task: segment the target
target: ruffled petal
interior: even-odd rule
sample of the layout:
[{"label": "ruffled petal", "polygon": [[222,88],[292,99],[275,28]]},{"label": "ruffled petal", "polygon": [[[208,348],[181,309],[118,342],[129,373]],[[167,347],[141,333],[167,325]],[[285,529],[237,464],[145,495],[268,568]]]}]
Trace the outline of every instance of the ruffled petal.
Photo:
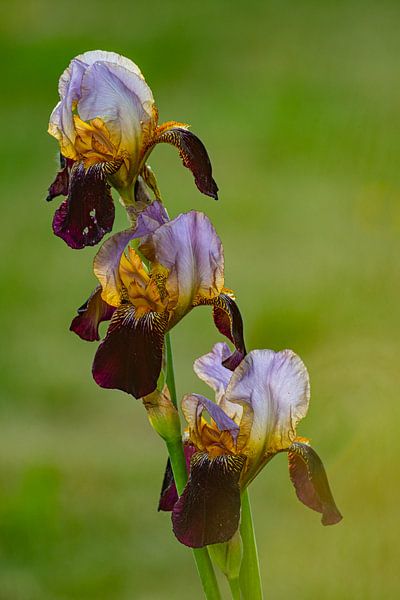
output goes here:
[{"label": "ruffled petal", "polygon": [[131,240],[148,236],[163,224],[169,221],[168,215],[161,202],[155,201],[138,214],[136,226],[113,235],[102,245],[95,257],[94,262],[94,272],[102,287],[103,291],[103,299],[113,306],[118,306],[121,302],[121,296],[122,282],[120,278],[119,269],[121,258],[125,248]]},{"label": "ruffled petal", "polygon": [[86,171],[82,163],[74,163],[71,170],[68,197],[62,203],[55,213],[53,221],[53,230],[56,235],[64,240],[71,248],[78,249],[95,245],[112,229],[115,211],[109,185],[106,180],[106,172],[101,168],[90,168]]},{"label": "ruffled petal", "polygon": [[234,372],[227,388],[225,398],[229,402],[241,404],[244,408],[241,426],[241,431],[249,431],[246,443],[246,455],[254,459],[262,459],[281,450],[287,450],[296,436],[296,424],[307,414],[310,393],[309,378],[305,365],[297,355],[290,350],[285,350],[277,353],[270,350],[254,350],[246,356]]},{"label": "ruffled petal", "polygon": [[126,303],[121,305],[114,313],[106,337],[100,344],[94,359],[92,372],[95,380],[102,388],[119,389],[132,395],[136,398],[141,398],[153,392],[157,386],[157,381],[161,370],[164,336],[166,329],[166,315],[154,312],[150,312],[138,319],[135,318],[135,308],[130,304]]},{"label": "ruffled petal", "polygon": [[111,320],[115,307],[111,306],[104,301],[101,296],[101,286],[98,286],[94,291],[89,298],[78,310],[78,314],[73,320],[70,327],[71,330],[84,340],[89,341],[99,340],[100,338],[98,329],[101,322]]},{"label": "ruffled petal", "polygon": [[185,167],[192,171],[196,185],[201,192],[217,200],[218,198],[218,187],[212,176],[212,166],[206,149],[200,139],[184,127],[173,126],[169,127],[167,123],[159,127],[158,135],[152,140],[151,145],[166,142],[178,148],[180,156]]},{"label": "ruffled petal", "polygon": [[187,546],[195,548],[228,541],[238,529],[240,517],[240,496],[239,479],[244,463],[244,458],[240,456],[228,455],[222,455],[211,459],[206,452],[196,452],[191,459],[189,479],[182,495],[174,507],[172,516],[173,530],[178,540]]},{"label": "ruffled petal", "polygon": [[332,525],[338,523],[342,518],[333,498],[330,488],[325,470],[321,460],[315,451],[307,444],[296,441],[290,446],[288,454],[290,478],[295,488],[297,496],[301,502],[310,508],[322,514],[321,521],[323,525]]},{"label": "ruffled petal", "polygon": [[166,286],[169,297],[170,307],[174,309],[174,319],[171,326],[175,324],[191,309],[194,304],[199,304],[201,299],[213,299],[221,293],[224,282],[223,268],[224,268],[222,244],[211,222],[203,213],[192,211],[181,215],[175,219],[156,230],[152,237],[154,260],[169,270]]}]

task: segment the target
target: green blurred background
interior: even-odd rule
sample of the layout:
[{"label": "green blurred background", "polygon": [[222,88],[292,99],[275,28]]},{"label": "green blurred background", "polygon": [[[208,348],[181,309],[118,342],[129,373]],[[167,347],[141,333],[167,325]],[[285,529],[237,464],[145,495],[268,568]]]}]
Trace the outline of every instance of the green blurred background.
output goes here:
[{"label": "green blurred background", "polygon": [[[142,600],[202,598],[190,552],[174,541],[168,515],[156,511],[165,458],[164,446],[149,428],[142,405],[121,392],[101,390],[92,381],[90,370],[95,344],[84,343],[68,331],[71,318],[95,283],[89,266],[95,249],[72,251],[50,231],[57,200],[48,206],[43,199],[57,167],[57,143],[46,134],[48,115],[57,101],[57,79],[73,55],[98,48],[120,52],[139,64],[153,90],[162,120],[175,119],[190,123],[209,149],[220,190],[219,203],[199,194],[173,147],[158,146],[150,159],[171,215],[193,208],[208,212],[225,245],[227,285],[236,291],[245,323],[248,348],[293,348],[306,361],[312,380],[312,406],[298,433],[310,437],[324,461],[344,521],[336,527],[322,528],[318,515],[300,505],[288,480],[286,456],[277,456],[251,487],[265,592],[272,599],[395,599],[399,592],[399,358],[400,230],[399,107],[400,3],[396,1],[281,1],[92,2],[32,1],[3,4],[1,23],[2,74],[0,167],[2,187],[1,280],[0,600]],[[194,310],[173,332],[179,393],[205,390],[192,373],[192,361],[218,340],[208,308]],[[122,209],[117,209],[117,229],[127,225]]]}]

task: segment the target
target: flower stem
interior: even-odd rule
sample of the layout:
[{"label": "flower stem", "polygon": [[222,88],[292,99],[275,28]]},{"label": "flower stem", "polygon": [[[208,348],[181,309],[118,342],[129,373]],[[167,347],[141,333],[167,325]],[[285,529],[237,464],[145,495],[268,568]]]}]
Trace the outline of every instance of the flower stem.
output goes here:
[{"label": "flower stem", "polygon": [[175,407],[177,408],[177,397],[175,381],[173,361],[172,347],[171,344],[170,334],[169,331],[166,335],[166,382],[168,388],[170,393],[171,399]]},{"label": "flower stem", "polygon": [[263,595],[260,575],[258,554],[255,537],[250,502],[247,488],[242,495],[242,506],[240,530],[243,546],[243,558],[240,573],[240,585],[244,600],[263,600]]},{"label": "flower stem", "polygon": [[[221,600],[221,596],[215,574],[207,548],[201,548],[193,549],[193,553],[197,568],[202,584],[204,593],[207,600]],[[186,462],[181,439],[175,439],[166,442],[176,486],[179,495],[181,495],[187,482],[187,477]],[[172,348],[169,333],[166,334],[166,354],[167,368],[166,381],[173,404],[177,407],[177,399],[173,363]]]},{"label": "flower stem", "polygon": [[233,600],[241,600],[241,593],[240,589],[239,578],[231,578],[233,579],[228,579],[232,597]]}]

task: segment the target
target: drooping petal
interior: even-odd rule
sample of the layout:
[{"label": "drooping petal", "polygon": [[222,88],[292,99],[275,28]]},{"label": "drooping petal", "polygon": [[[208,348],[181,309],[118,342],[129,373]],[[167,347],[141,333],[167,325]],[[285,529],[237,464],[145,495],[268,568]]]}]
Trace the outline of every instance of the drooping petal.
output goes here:
[{"label": "drooping petal", "polygon": [[112,229],[115,211],[109,185],[106,180],[106,173],[100,168],[91,168],[86,171],[82,163],[74,163],[71,170],[68,197],[62,203],[55,213],[53,221],[53,232],[65,241],[71,248],[78,249],[95,245]]},{"label": "drooping petal", "polygon": [[205,409],[214,421],[220,431],[228,431],[231,435],[233,440],[236,441],[239,431],[239,425],[234,422],[220,407],[220,406],[201,395],[197,394],[187,394],[182,400],[182,411],[188,424],[190,430],[194,431],[196,436],[199,432],[199,420],[204,409]]},{"label": "drooping petal", "polygon": [[104,301],[101,296],[101,286],[98,286],[94,291],[89,298],[78,310],[78,314],[73,320],[70,327],[70,330],[76,333],[82,339],[88,341],[100,340],[98,328],[100,323],[111,319],[115,309]]},{"label": "drooping petal", "polygon": [[232,296],[226,293],[222,293],[211,300],[200,298],[198,303],[201,305],[212,305],[214,322],[218,330],[230,340],[235,346],[236,350],[224,359],[223,365],[231,371],[234,371],[245,355],[246,351],[243,334],[243,321],[239,309]]},{"label": "drooping petal", "polygon": [[196,185],[201,192],[217,200],[218,187],[212,176],[212,166],[206,149],[201,140],[186,128],[172,125],[170,128],[168,123],[159,127],[158,133],[152,141],[150,145],[166,142],[178,148],[180,156],[185,167],[191,170],[195,179]]},{"label": "drooping petal", "polygon": [[102,388],[119,389],[133,395],[137,399],[154,392],[161,369],[164,338],[167,315],[154,312],[150,312],[138,319],[135,318],[135,308],[130,304],[124,302],[114,313],[106,337],[100,344],[94,359],[92,372],[95,380]]},{"label": "drooping petal", "polygon": [[296,425],[307,413],[310,392],[308,375],[305,365],[297,355],[289,349],[277,353],[270,350],[254,350],[246,356],[234,372],[227,388],[225,397],[228,402],[241,404],[244,409],[241,426],[241,433],[247,429],[246,455],[255,460],[288,448],[296,437]]},{"label": "drooping petal", "polygon": [[245,461],[243,457],[234,455],[221,455],[211,459],[206,452],[196,452],[191,459],[189,479],[182,495],[174,507],[172,516],[173,528],[175,535],[180,542],[190,547],[201,547],[212,544],[226,542],[233,536],[239,526],[240,514],[240,498],[239,479]]},{"label": "drooping petal", "polygon": [[[161,490],[158,511],[162,511],[169,512],[173,510],[173,508],[179,497],[177,491],[173,474],[170,459],[168,458]],[[186,463],[187,472],[189,473],[190,467],[190,460],[196,450],[194,446],[190,444],[184,444],[184,452]]]},{"label": "drooping petal", "polygon": [[310,508],[322,514],[321,521],[323,525],[332,525],[338,523],[342,518],[333,498],[324,467],[321,460],[315,451],[307,444],[296,441],[290,446],[288,454],[290,478],[295,488],[297,496],[301,502]]},{"label": "drooping petal", "polygon": [[103,299],[113,306],[119,306],[121,299],[121,293],[122,283],[120,278],[119,269],[121,258],[125,248],[131,240],[148,236],[159,227],[169,220],[167,213],[161,202],[155,201],[139,214],[137,218],[136,227],[128,229],[113,235],[102,245],[95,257],[94,262],[94,272],[102,287],[103,291]]},{"label": "drooping petal", "polygon": [[156,230],[152,237],[154,260],[169,270],[166,288],[169,296],[170,306],[174,308],[174,321],[171,326],[175,324],[189,311],[194,304],[199,304],[200,299],[211,299],[217,297],[221,292],[224,284],[223,265],[223,251],[221,242],[208,218],[202,213],[193,211],[180,215],[175,219]]},{"label": "drooping petal", "polygon": [[60,154],[60,169],[57,174],[55,179],[50,186],[48,190],[48,195],[45,201],[52,201],[56,197],[60,195],[66,196],[68,195],[70,175],[70,171],[73,165],[73,161],[65,158]]}]

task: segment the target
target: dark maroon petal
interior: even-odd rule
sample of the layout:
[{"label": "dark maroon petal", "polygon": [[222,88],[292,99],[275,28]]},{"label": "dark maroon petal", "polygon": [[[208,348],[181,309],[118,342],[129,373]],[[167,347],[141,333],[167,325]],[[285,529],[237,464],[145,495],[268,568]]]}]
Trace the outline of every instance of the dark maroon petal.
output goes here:
[{"label": "dark maroon petal", "polygon": [[105,339],[101,342],[94,359],[92,372],[95,380],[101,387],[112,389],[119,389],[133,395],[136,398],[141,398],[153,392],[156,388],[161,368],[164,337],[167,321],[166,313],[160,314],[153,311],[138,319],[135,318],[135,309],[131,304],[125,303],[115,310]]},{"label": "dark maroon petal", "polygon": [[162,132],[153,142],[153,144],[165,142],[177,147],[184,166],[191,170],[194,176],[196,185],[203,194],[213,197],[214,199],[218,199],[218,187],[212,176],[212,166],[206,149],[200,139],[188,130],[180,127],[175,127]]},{"label": "dark maroon petal", "polygon": [[115,307],[111,306],[102,299],[101,294],[102,290],[100,285],[94,291],[89,298],[78,310],[78,314],[73,320],[69,330],[74,332],[84,340],[89,341],[99,340],[100,338],[98,328],[101,322],[110,320],[115,310]]},{"label": "dark maroon petal", "polygon": [[201,299],[198,304],[205,305],[212,305],[214,322],[219,332],[225,336],[236,346],[236,351],[223,361],[222,365],[233,372],[246,354],[245,344],[243,334],[243,321],[238,307],[232,297],[222,292],[218,297],[211,300]]},{"label": "dark maroon petal", "polygon": [[226,542],[233,536],[239,526],[240,514],[240,496],[239,479],[245,460],[242,456],[223,455],[211,459],[206,452],[196,452],[191,459],[189,479],[182,495],[174,507],[172,517],[174,533],[180,542],[190,547],[201,547],[212,544]]},{"label": "dark maroon petal", "polygon": [[[178,499],[178,495],[171,466],[170,460],[168,459],[161,489],[158,511],[164,511],[168,512],[172,511],[174,506]],[[192,456],[196,450],[194,446],[190,444],[186,444],[184,447],[184,453],[185,455],[187,472],[189,473],[190,467],[190,461]]]},{"label": "dark maroon petal", "polygon": [[62,203],[55,213],[53,221],[53,230],[55,234],[63,239],[71,248],[78,249],[97,244],[105,234],[111,231],[113,224],[115,211],[110,186],[106,180],[107,174],[110,174],[110,169],[101,168],[100,164],[85,170],[83,163],[74,163],[71,169],[68,196]]},{"label": "dark maroon petal", "polygon": [[229,295],[221,293],[214,305],[213,312],[213,316],[215,324],[218,330],[229,339],[236,346],[236,351],[229,357],[223,361],[222,365],[233,371],[243,359],[246,354],[245,344],[243,334],[243,321],[238,307],[234,300]]},{"label": "dark maroon petal", "polygon": [[330,525],[338,523],[342,518],[333,498],[323,464],[316,452],[309,445],[299,442],[294,442],[290,447],[288,452],[289,466],[289,473],[297,495],[300,501],[310,508],[323,514],[321,521],[323,525]]},{"label": "dark maroon petal", "polygon": [[48,189],[48,195],[45,201],[51,201],[56,197],[60,195],[68,196],[70,172],[74,161],[66,158],[60,154],[60,169],[57,174],[55,179]]}]

